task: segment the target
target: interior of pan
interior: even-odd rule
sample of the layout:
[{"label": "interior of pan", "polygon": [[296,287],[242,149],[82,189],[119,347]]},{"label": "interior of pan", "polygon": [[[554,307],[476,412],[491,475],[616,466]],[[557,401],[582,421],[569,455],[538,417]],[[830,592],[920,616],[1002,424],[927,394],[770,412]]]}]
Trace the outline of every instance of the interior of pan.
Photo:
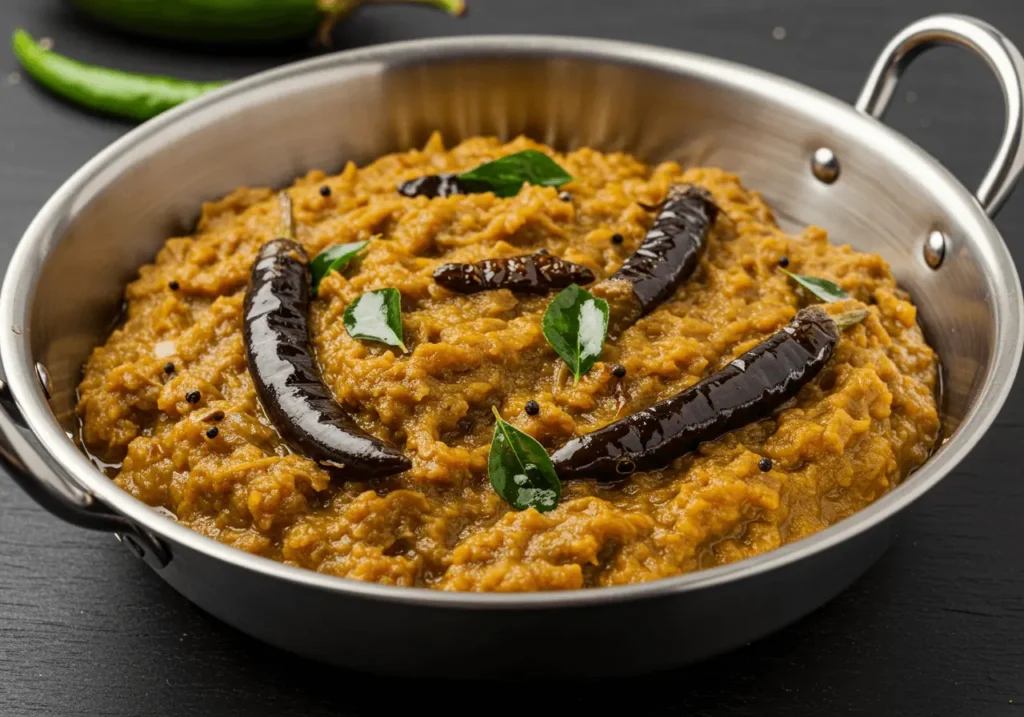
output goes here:
[{"label": "interior of pan", "polygon": [[[363,163],[385,153],[420,146],[431,132],[439,129],[449,144],[474,135],[529,136],[563,150],[582,146],[629,152],[651,162],[672,159],[688,165],[717,165],[740,174],[746,185],[761,192],[786,227],[817,224],[828,229],[833,241],[881,254],[918,305],[921,321],[943,364],[943,408],[950,434],[971,414],[987,425],[1005,394],[1020,354],[1020,287],[1009,256],[992,225],[959,184],[935,162],[899,136],[835,100],[779,78],[708,58],[614,42],[532,37],[497,37],[405,43],[316,59],[256,76],[150,122],[101,154],[63,187],[34,222],[13,261],[2,292],[5,315],[25,323],[24,335],[0,337],[6,371],[19,404],[44,444],[91,487],[99,488],[100,473],[84,474],[62,430],[74,431],[75,391],[87,353],[104,339],[118,313],[125,285],[169,237],[190,232],[202,201],[214,199],[241,185],[281,186],[310,169],[338,170],[347,161]],[[820,146],[832,148],[842,165],[839,181],[826,185],[811,173],[811,155]],[[936,271],[923,261],[922,244],[932,229],[948,237],[947,259]],[[24,388],[34,379],[33,361],[42,361],[52,379],[51,414],[41,393]],[[971,434],[944,460],[956,462],[978,437]]]}]

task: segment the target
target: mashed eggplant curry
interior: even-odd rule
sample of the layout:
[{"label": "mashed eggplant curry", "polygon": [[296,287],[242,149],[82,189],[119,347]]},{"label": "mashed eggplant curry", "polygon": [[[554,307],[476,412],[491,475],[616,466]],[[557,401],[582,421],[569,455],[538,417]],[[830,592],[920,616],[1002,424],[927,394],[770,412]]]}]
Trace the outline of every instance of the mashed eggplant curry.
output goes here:
[{"label": "mashed eggplant curry", "polygon": [[334,575],[389,584],[453,590],[527,591],[625,584],[672,576],[753,556],[819,531],[873,502],[926,460],[938,437],[936,356],[924,341],[913,306],[881,257],[831,245],[822,228],[786,235],[760,196],[720,169],[644,164],[629,156],[584,149],[562,155],[524,138],[508,144],[477,137],[448,151],[437,136],[422,150],[390,155],[331,177],[314,171],[283,192],[244,188],[205,206],[195,235],[171,239],[128,288],[126,320],[89,359],[79,393],[84,447],[110,465],[116,484],[198,532],[252,553]]}]

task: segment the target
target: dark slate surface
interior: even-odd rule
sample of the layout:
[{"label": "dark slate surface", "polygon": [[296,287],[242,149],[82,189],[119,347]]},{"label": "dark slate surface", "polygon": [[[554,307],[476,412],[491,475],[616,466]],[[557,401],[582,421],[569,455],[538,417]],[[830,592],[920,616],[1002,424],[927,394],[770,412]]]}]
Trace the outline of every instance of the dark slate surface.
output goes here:
[{"label": "dark slate surface", "polygon": [[[617,695],[629,695],[641,708],[687,715],[1024,715],[1024,528],[1019,509],[1024,499],[1017,448],[1024,416],[1019,383],[1000,418],[967,461],[905,516],[898,539],[879,564],[842,596],[798,624],[740,651],[691,668],[627,683],[559,687],[553,701],[522,685],[473,689],[483,698],[443,697],[439,686],[357,675],[292,658],[224,627],[180,598],[108,536],[66,527],[37,508],[7,480],[0,480],[0,715],[192,715],[374,715],[434,704],[450,712],[489,713],[515,703],[538,711],[555,702],[585,710],[610,706]],[[518,32],[557,33],[628,39],[717,55],[779,73],[846,99],[853,99],[876,53],[893,33],[914,18],[938,11],[969,12],[987,19],[1024,45],[1024,2],[1006,0],[471,0],[471,14],[459,22],[415,8],[373,8],[338,29],[340,47],[443,34]],[[123,123],[82,114],[9,77],[15,61],[4,51],[0,66],[0,259],[6,262],[21,232],[50,193],[83,162],[129,128]],[[919,60],[900,89],[890,122],[936,155],[970,186],[979,179],[996,144],[1002,113],[998,89],[980,61],[945,49]],[[0,36],[19,26],[54,37],[60,50],[89,61],[198,78],[239,77],[302,55],[302,48],[244,53],[198,52],[109,34],[75,16],[58,0],[5,0],[0,6]],[[1024,216],[1024,195],[1010,200],[997,222],[1020,262],[1024,257],[1018,229]]]}]

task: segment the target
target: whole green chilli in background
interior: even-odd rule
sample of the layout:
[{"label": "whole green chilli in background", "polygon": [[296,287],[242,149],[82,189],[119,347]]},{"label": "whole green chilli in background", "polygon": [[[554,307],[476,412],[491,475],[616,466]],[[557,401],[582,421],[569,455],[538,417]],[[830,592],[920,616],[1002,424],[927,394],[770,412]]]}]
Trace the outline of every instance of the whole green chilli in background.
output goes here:
[{"label": "whole green chilli in background", "polygon": [[221,86],[223,82],[192,82],[170,77],[128,72],[82,63],[45,48],[34,40],[26,31],[19,29],[12,36],[12,49],[23,69],[37,82],[55,94],[79,106],[98,112],[143,121]]},{"label": "whole green chilli in background", "polygon": [[181,40],[226,43],[252,43],[293,39],[316,34],[321,44],[328,44],[331,30],[337,21],[361,5],[393,3],[420,4],[437,8],[454,15],[461,14],[465,8],[464,0],[69,0],[77,7],[92,17],[112,27],[147,36]]},{"label": "whole green chilli in background", "polygon": [[[429,5],[458,15],[464,8],[464,0],[72,0],[75,4],[96,17],[113,25],[145,34],[196,40],[214,40],[231,42],[281,40],[309,33],[319,26],[320,42],[328,44],[331,29],[337,20],[361,4],[399,2]],[[170,77],[129,72],[86,64],[52,51],[34,40],[26,31],[19,29],[12,35],[12,48],[23,69],[38,83],[57,95],[79,106],[103,113],[143,121],[221,86],[225,82],[193,82]]]}]

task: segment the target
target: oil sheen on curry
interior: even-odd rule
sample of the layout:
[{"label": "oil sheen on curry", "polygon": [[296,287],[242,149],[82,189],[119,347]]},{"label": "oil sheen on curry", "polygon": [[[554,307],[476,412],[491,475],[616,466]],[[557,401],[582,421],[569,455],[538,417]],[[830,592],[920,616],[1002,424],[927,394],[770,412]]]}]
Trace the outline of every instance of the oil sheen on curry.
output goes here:
[{"label": "oil sheen on curry", "polygon": [[620,585],[674,576],[751,557],[820,531],[883,496],[929,457],[939,433],[936,355],[924,341],[913,306],[881,257],[830,244],[820,227],[791,236],[780,229],[760,195],[720,168],[645,164],[628,155],[583,149],[563,154],[529,140],[470,139],[448,150],[437,135],[421,150],[388,155],[360,168],[351,163],[334,177],[315,170],[282,191],[243,188],[205,206],[194,235],[171,239],[126,290],[127,316],[86,364],[79,399],[82,443],[124,490],[194,530],[240,549],[322,573],[384,584],[475,591],[531,591]]}]

